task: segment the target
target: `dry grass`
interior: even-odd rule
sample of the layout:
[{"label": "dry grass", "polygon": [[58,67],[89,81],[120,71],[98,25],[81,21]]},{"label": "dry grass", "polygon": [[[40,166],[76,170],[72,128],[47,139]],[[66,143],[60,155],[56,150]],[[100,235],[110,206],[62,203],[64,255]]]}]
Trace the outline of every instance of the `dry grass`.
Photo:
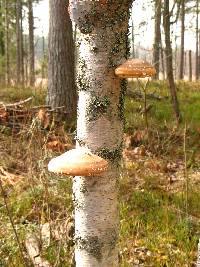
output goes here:
[{"label": "dry grass", "polygon": [[[193,107],[195,101],[197,107],[200,96],[196,84],[179,84],[179,94],[184,107],[183,111],[188,125],[186,142],[187,168],[189,181],[188,194],[186,199],[183,140],[184,124],[177,127],[171,119],[171,107],[168,98],[161,101],[149,100],[153,107],[148,114],[150,127],[148,138],[146,134],[143,115],[137,112],[136,108],[144,102],[127,99],[126,104],[126,131],[131,140],[124,151],[124,159],[120,182],[120,209],[121,219],[120,252],[121,266],[144,266],[148,267],[165,266],[195,266],[197,247],[197,241],[199,237],[200,209],[200,199],[199,195],[200,185],[199,158],[199,133],[200,115],[194,114]],[[9,209],[22,247],[28,233],[37,233],[41,243],[41,255],[55,266],[65,267],[71,266],[73,245],[70,233],[72,229],[68,229],[64,223],[70,219],[74,210],[71,198],[71,182],[69,178],[62,178],[48,173],[46,167],[49,159],[66,149],[65,143],[72,143],[71,135],[66,132],[66,125],[50,125],[46,130],[39,124],[35,123],[34,118],[29,118],[21,129],[16,131],[11,127],[0,125],[0,165],[5,173],[1,176]],[[3,198],[0,198],[0,266],[7,267],[17,267],[24,266],[16,240],[8,216]],[[34,95],[34,101],[32,105],[42,105],[45,91],[32,92],[28,89],[23,90],[11,88],[0,90],[1,101],[12,102]],[[155,91],[163,96],[167,95],[165,84],[154,83],[150,85],[149,91]],[[51,225],[51,236],[43,234],[45,225]],[[26,255],[27,267],[30,261]],[[182,91],[187,87],[187,91]]]}]

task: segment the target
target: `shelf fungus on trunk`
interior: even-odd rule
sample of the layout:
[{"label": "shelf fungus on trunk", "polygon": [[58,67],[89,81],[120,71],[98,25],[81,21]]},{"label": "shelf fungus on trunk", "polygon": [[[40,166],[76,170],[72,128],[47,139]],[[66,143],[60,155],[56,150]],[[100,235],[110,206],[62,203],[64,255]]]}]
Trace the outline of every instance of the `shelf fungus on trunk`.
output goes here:
[{"label": "shelf fungus on trunk", "polygon": [[156,72],[155,68],[152,65],[145,61],[140,59],[129,59],[115,69],[115,75],[121,78],[142,78],[154,76]]},{"label": "shelf fungus on trunk", "polygon": [[73,149],[51,160],[48,165],[48,170],[55,173],[68,175],[75,176],[100,176],[100,175],[108,170],[108,162],[104,159],[98,156],[91,153],[89,149],[78,147],[80,148]]}]

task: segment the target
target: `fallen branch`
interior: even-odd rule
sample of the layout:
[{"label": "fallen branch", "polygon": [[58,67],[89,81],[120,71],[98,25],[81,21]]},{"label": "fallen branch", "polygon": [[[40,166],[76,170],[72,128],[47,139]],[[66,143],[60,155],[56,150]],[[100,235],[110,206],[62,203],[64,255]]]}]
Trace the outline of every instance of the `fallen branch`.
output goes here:
[{"label": "fallen branch", "polygon": [[40,246],[39,241],[35,235],[31,234],[29,235],[28,235],[25,241],[25,246],[28,254],[34,266],[35,267],[51,267],[50,263],[42,258],[40,255]]},{"label": "fallen branch", "polygon": [[49,109],[52,107],[48,105],[41,105],[39,106],[35,106],[30,108],[30,110],[44,109]]},{"label": "fallen branch", "polygon": [[48,110],[48,112],[58,112],[56,111],[61,110],[65,108],[65,106],[60,106],[62,107],[56,107],[52,109]]},{"label": "fallen branch", "polygon": [[1,102],[0,103],[0,125],[2,125],[11,128],[11,129],[20,130],[20,125],[24,128],[23,126],[26,124],[31,124],[36,118],[38,121],[44,129],[47,129],[54,117],[52,116],[57,113],[61,113],[65,114],[64,110],[66,106],[63,106],[52,108],[48,105],[42,105],[31,107],[26,107],[22,105],[32,100],[32,97],[30,97],[26,99],[12,104],[5,104]]},{"label": "fallen branch", "polygon": [[6,104],[2,102],[0,102],[0,106],[1,104],[5,110],[6,109],[10,107],[17,107],[21,106],[26,103],[31,101],[33,98],[34,97],[30,97],[24,100],[21,100],[21,101],[10,104]]},{"label": "fallen branch", "polygon": [[[142,99],[144,98],[144,94],[140,91],[138,90],[134,90],[134,91],[129,88],[128,88],[127,92],[127,96],[131,98],[138,99]],[[147,96],[146,97],[149,99],[154,99],[160,101],[164,99],[165,98],[167,97],[162,97],[158,95],[155,93],[149,93],[145,95]]]}]

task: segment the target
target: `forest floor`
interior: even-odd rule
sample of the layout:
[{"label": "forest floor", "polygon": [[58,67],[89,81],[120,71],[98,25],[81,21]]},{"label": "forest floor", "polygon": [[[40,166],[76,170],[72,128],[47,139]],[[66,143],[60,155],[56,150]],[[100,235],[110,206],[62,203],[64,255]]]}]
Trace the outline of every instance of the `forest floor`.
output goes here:
[{"label": "forest floor", "polygon": [[[197,255],[197,246],[200,235],[200,109],[200,83],[194,83],[182,82],[177,84],[181,110],[183,119],[178,126],[174,118],[166,84],[162,82],[151,82],[147,89],[147,111],[148,127],[145,119],[143,94],[137,83],[128,83],[132,94],[126,98],[125,109],[126,122],[124,140],[123,159],[121,163],[120,176],[120,257],[121,267],[137,266],[154,267],[161,266],[172,267],[195,266]],[[73,206],[71,198],[71,180],[49,174],[46,168],[49,159],[59,154],[73,146],[74,128],[72,124],[56,124],[52,116],[48,117],[46,112],[42,112],[38,115],[45,98],[45,90],[40,89],[34,92],[29,89],[9,88],[0,88],[0,100],[5,103],[12,103],[32,97],[32,101],[23,104],[23,112],[18,110],[22,107],[15,108],[9,114],[0,109],[0,178],[1,182],[0,215],[0,267],[12,267],[31,266],[27,253],[20,253],[27,250],[23,247],[33,240],[38,244],[39,249],[36,256],[47,261],[53,266],[65,267],[71,266],[73,250],[72,234],[73,230],[72,218]]]}]

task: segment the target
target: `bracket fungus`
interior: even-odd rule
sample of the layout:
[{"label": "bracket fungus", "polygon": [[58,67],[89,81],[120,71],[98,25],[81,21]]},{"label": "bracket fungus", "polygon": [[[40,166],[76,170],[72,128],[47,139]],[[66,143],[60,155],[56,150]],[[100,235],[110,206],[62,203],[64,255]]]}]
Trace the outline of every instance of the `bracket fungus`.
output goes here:
[{"label": "bracket fungus", "polygon": [[51,160],[48,165],[48,170],[55,173],[59,174],[63,174],[73,176],[98,176],[107,171],[108,167],[108,162],[104,159],[98,156],[91,153],[88,149],[80,147],[80,148],[73,149]]},{"label": "bracket fungus", "polygon": [[154,76],[156,74],[156,70],[155,69],[152,65],[145,61],[140,59],[129,59],[115,69],[115,75],[121,78],[142,78]]}]

